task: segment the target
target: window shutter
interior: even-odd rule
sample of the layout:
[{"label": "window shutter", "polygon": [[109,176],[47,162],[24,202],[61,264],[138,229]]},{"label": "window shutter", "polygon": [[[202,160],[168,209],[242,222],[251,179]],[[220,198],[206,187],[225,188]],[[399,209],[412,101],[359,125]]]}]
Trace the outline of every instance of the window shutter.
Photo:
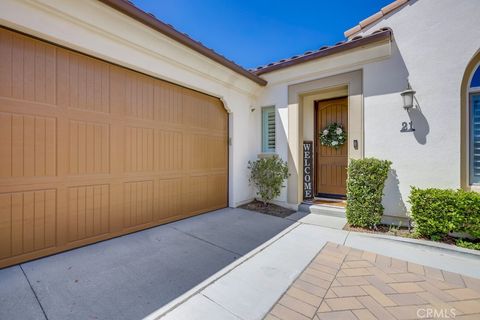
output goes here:
[{"label": "window shutter", "polygon": [[275,108],[273,107],[262,108],[262,152],[275,152],[275,135],[276,131],[275,124]]},{"label": "window shutter", "polygon": [[470,126],[471,130],[470,155],[470,182],[474,184],[480,184],[480,94],[471,94],[471,107]]}]

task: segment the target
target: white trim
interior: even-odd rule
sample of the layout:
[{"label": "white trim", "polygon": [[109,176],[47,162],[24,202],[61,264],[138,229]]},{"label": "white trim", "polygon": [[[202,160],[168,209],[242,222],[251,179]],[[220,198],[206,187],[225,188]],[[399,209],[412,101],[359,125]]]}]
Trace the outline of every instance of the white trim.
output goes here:
[{"label": "white trim", "polygon": [[479,93],[480,91],[480,87],[472,87],[474,88],[469,88],[469,93]]},{"label": "white trim", "polygon": [[[159,73],[146,64],[138,63],[143,60],[137,57],[136,62],[127,61],[117,53],[126,50],[104,49],[113,43],[117,48],[120,44],[125,49],[141,53],[167,65],[178,68],[188,73],[211,81],[217,84],[253,98],[259,85],[212,60],[109,7],[97,1],[82,1],[42,0],[33,1],[29,0],[1,0],[0,5],[0,23],[5,26],[81,52],[105,60],[199,91],[218,97],[218,93],[192,84],[190,81],[179,80],[177,74],[173,73],[175,77],[169,76],[169,72]],[[117,32],[120,25],[122,32]],[[105,43],[101,46],[91,45]],[[41,23],[49,20],[49,24]],[[37,19],[30,19],[33,15]]]},{"label": "white trim", "polygon": [[334,55],[274,71],[262,75],[263,78],[268,81],[268,86],[272,87],[279,84],[293,85],[327,77],[359,70],[366,64],[383,60],[391,57],[392,51],[392,41],[382,41]]}]

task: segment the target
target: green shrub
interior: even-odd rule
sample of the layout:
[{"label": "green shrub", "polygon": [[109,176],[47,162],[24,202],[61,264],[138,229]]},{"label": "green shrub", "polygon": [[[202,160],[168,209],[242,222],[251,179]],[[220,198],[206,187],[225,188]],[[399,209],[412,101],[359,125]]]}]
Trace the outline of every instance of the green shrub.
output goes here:
[{"label": "green shrub", "polygon": [[465,240],[460,239],[456,241],[456,245],[460,247],[467,248],[467,249],[480,250],[480,243],[476,243]]},{"label": "green shrub", "polygon": [[463,220],[459,228],[463,232],[465,232],[476,238],[480,238],[480,193],[474,192],[458,191],[458,195],[459,209],[462,214]]},{"label": "green shrub", "polygon": [[458,210],[456,192],[453,190],[429,189],[424,190],[412,187],[409,199],[411,205],[411,217],[414,222],[415,230],[419,235],[435,239],[443,236],[454,230],[456,225],[460,222],[460,217]]},{"label": "green shrub", "polygon": [[351,160],[348,168],[347,191],[347,199],[346,216],[349,224],[355,226],[366,227],[371,228],[380,223],[384,208],[382,204],[383,191],[390,167],[392,162],[385,160],[381,160],[373,158],[364,158],[366,159]]},{"label": "green shrub", "polygon": [[281,189],[283,186],[284,188],[283,181],[289,177],[287,163],[277,156],[267,158],[263,158],[255,161],[248,161],[248,169],[251,171],[249,181],[257,188],[257,195],[259,198],[265,205],[276,197],[280,195]]},{"label": "green shrub", "polygon": [[409,198],[411,205],[411,216],[414,223],[415,230],[419,235],[428,237],[432,239],[439,239],[451,232],[467,233],[475,237],[480,237],[480,194],[461,190],[429,189],[421,189],[413,187]]}]

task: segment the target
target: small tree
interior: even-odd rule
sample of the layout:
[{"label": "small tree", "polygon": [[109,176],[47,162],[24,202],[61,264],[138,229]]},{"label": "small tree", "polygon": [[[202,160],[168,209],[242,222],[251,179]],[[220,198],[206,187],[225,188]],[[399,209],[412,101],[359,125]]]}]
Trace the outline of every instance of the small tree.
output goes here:
[{"label": "small tree", "polygon": [[249,182],[255,186],[257,190],[257,195],[264,204],[265,206],[276,197],[280,195],[281,191],[281,188],[285,187],[283,184],[284,180],[289,177],[287,163],[277,156],[267,158],[263,158],[255,161],[248,161],[248,168],[251,172],[250,175]]}]

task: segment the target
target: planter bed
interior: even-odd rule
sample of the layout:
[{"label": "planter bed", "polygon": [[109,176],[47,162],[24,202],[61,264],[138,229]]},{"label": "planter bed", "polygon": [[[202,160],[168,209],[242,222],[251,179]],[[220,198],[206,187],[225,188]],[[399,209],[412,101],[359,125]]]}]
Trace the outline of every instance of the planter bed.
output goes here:
[{"label": "planter bed", "polygon": [[458,247],[475,250],[480,250],[480,248],[474,248],[467,245],[457,245],[457,242],[470,243],[477,244],[475,245],[480,246],[480,241],[476,240],[462,239],[450,236],[450,235],[445,236],[435,241],[434,240],[416,235],[413,230],[406,227],[394,227],[390,225],[378,225],[376,229],[372,229],[352,226],[348,224],[342,229],[348,231],[361,232],[363,233],[378,234],[401,237],[406,238],[416,239],[428,241],[435,243],[440,243],[457,246]]},{"label": "planter bed", "polygon": [[247,204],[240,206],[240,208],[265,214],[283,218],[287,217],[296,212],[295,211],[287,208],[286,208],[273,204],[270,203],[265,206],[262,201],[259,201],[255,200]]}]

